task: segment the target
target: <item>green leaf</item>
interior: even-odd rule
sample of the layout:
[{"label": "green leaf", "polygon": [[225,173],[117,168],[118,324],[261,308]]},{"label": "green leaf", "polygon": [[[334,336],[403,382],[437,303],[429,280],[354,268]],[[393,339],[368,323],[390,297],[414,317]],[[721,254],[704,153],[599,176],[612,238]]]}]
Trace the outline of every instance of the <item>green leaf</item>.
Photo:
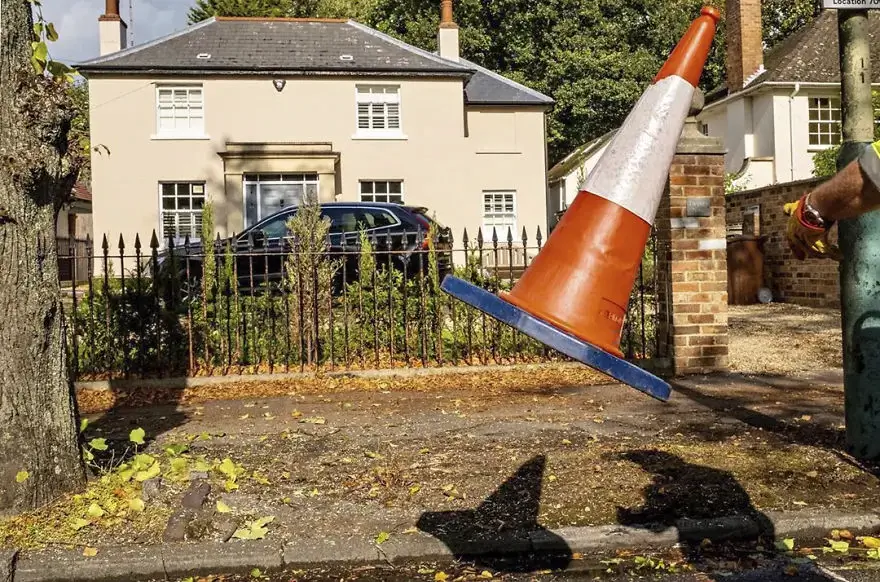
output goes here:
[{"label": "green leaf", "polygon": [[33,56],[31,58],[31,63],[37,74],[39,75],[43,74],[44,70],[44,64]]},{"label": "green leaf", "polygon": [[263,527],[275,520],[275,516],[265,516],[254,521],[253,523],[258,527]]},{"label": "green leaf", "polygon": [[209,464],[203,459],[198,459],[195,463],[192,470],[199,472],[210,472],[213,468],[213,466]]},{"label": "green leaf", "polygon": [[53,23],[48,23],[47,28],[46,26],[48,40],[53,42],[57,41],[59,37],[57,32]]},{"label": "green leaf", "polygon": [[145,503],[141,498],[136,498],[129,501],[129,508],[136,512],[143,512],[145,508]]},{"label": "green leaf", "polygon": [[776,548],[781,551],[792,551],[794,548],[795,542],[794,544],[794,539],[788,538],[789,539],[784,539],[776,542]]},{"label": "green leaf", "polygon": [[836,552],[843,553],[847,553],[850,547],[849,542],[841,540],[840,541],[834,540],[829,540],[829,544],[832,550]]},{"label": "green leaf", "polygon": [[74,530],[78,531],[91,524],[91,522],[81,518],[77,518],[72,520],[71,524]]},{"label": "green leaf", "polygon": [[48,47],[44,42],[40,41],[32,43],[33,55],[34,58],[43,63],[45,63],[48,57]]},{"label": "green leaf", "polygon": [[37,38],[41,38],[42,37],[43,27],[44,26],[42,22],[35,22],[33,26],[34,34]]},{"label": "green leaf", "polygon": [[139,482],[143,482],[148,480],[159,476],[161,472],[161,464],[155,461],[147,470],[139,471],[134,475],[134,479]]},{"label": "green leaf", "polygon": [[225,481],[224,486],[224,487],[227,492],[231,492],[239,488],[238,484],[234,482],[234,480],[230,479]]},{"label": "green leaf", "polygon": [[16,475],[15,479],[17,483],[22,483],[28,479],[30,475],[29,476],[29,472],[25,470],[20,470]]},{"label": "green leaf", "polygon": [[216,505],[216,511],[219,513],[231,513],[231,509],[226,503],[221,500],[217,500]]},{"label": "green leaf", "polygon": [[82,418],[80,423],[80,427],[79,429],[80,433],[84,432],[88,426],[89,422],[88,418]]},{"label": "green leaf", "polygon": [[234,463],[230,458],[225,458],[220,464],[217,469],[220,473],[226,476],[230,479],[234,481],[241,471],[240,470],[241,468]]},{"label": "green leaf", "polygon": [[876,560],[880,560],[880,549],[876,548],[872,548],[868,550],[866,554],[869,559]]},{"label": "green leaf", "polygon": [[138,445],[144,445],[145,443],[144,439],[145,435],[144,429],[140,428],[134,428],[130,433],[129,437],[130,441]]},{"label": "green leaf", "polygon": [[92,503],[87,511],[87,516],[94,518],[98,518],[103,517],[105,513],[103,509],[96,503]]},{"label": "green leaf", "polygon": [[265,526],[275,519],[271,516],[269,517],[265,517],[254,521],[246,522],[245,526],[236,530],[232,537],[245,540],[257,540],[265,538],[265,537],[269,530]]},{"label": "green leaf", "polygon": [[136,470],[140,470],[149,468],[156,462],[156,458],[151,455],[142,453],[135,456],[132,463],[132,468]]},{"label": "green leaf", "polygon": [[188,460],[185,458],[176,458],[171,461],[171,469],[173,472],[180,473],[186,471],[188,464]]},{"label": "green leaf", "polygon": [[164,451],[167,455],[172,457],[176,457],[185,452],[189,450],[188,445],[184,444],[173,444],[165,447]]},{"label": "green leaf", "polygon": [[94,438],[89,442],[89,446],[93,449],[101,451],[106,451],[108,448],[105,438]]},{"label": "green leaf", "polygon": [[90,461],[94,460],[95,456],[94,455],[91,451],[87,449],[83,449],[83,457],[86,462],[90,462]]},{"label": "green leaf", "polygon": [[390,534],[387,532],[380,532],[375,539],[375,544],[380,545],[387,541],[390,537]]},{"label": "green leaf", "polygon": [[261,570],[259,568],[255,568],[250,572],[250,576],[253,578],[259,578],[263,575],[262,574]]}]

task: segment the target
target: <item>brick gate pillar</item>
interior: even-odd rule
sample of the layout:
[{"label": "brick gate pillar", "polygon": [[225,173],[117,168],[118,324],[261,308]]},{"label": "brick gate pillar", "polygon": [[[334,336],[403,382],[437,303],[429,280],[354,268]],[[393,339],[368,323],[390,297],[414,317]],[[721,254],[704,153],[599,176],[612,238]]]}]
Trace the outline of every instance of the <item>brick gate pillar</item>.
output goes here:
[{"label": "brick gate pillar", "polygon": [[[666,194],[662,200],[655,223],[658,247],[657,259],[658,309],[658,344],[660,357],[668,361],[675,375],[703,373],[728,369],[729,364],[728,349],[728,313],[724,171],[724,148],[721,140],[703,135],[694,117],[689,117],[681,136],[675,157],[671,165]],[[702,106],[702,96],[698,95],[690,114],[695,115]]]}]

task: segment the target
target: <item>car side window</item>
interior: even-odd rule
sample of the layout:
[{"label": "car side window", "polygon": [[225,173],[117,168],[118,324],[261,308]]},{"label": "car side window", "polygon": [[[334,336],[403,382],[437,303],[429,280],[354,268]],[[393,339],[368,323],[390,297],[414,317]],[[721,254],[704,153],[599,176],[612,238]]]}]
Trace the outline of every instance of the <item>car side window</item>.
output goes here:
[{"label": "car side window", "polygon": [[338,234],[358,231],[358,213],[356,209],[348,208],[337,208],[324,208],[321,213],[331,221],[330,234]]},{"label": "car side window", "polygon": [[365,209],[362,211],[363,221],[367,226],[367,228],[384,228],[396,225],[398,221],[390,212],[380,209]]}]

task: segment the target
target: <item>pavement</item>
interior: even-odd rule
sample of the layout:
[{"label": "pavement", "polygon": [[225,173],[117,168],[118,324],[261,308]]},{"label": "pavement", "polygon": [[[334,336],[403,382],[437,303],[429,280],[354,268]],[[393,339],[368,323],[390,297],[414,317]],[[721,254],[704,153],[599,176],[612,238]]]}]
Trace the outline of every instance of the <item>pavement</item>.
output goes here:
[{"label": "pavement", "polygon": [[[212,485],[198,516],[210,527],[218,518],[244,520],[270,515],[275,518],[263,541],[217,541],[190,527],[181,543],[163,543],[163,528],[149,522],[175,513],[191,484],[163,481],[141,517],[97,523],[74,534],[71,547],[20,552],[14,581],[183,579],[195,574],[220,573],[281,572],[276,580],[432,580],[441,569],[470,568],[459,579],[478,579],[484,571],[502,580],[572,580],[604,574],[601,559],[621,559],[630,569],[621,576],[636,576],[636,558],[661,555],[696,572],[651,571],[667,580],[791,580],[791,563],[805,551],[820,552],[832,529],[846,529],[859,536],[880,531],[878,471],[850,457],[844,447],[841,371],[828,370],[796,375],[718,375],[677,380],[670,403],[659,403],[621,385],[579,386],[517,390],[494,376],[462,377],[461,388],[397,392],[392,380],[375,392],[292,393],[282,397],[252,398],[113,411],[92,417],[87,438],[103,437],[113,446],[126,440],[131,427],[143,427],[151,440],[146,450],[158,456],[171,445],[187,443],[186,458],[230,458],[246,472],[236,489],[227,491],[213,473],[195,479]],[[858,560],[829,564],[827,573],[799,564],[795,579],[880,580]],[[783,556],[773,550],[773,539],[796,539],[796,553]],[[41,532],[38,520],[30,523],[30,539],[57,540],[57,531]],[[220,500],[232,510],[222,516],[214,509]],[[97,556],[83,557],[82,546],[97,548]]]}]

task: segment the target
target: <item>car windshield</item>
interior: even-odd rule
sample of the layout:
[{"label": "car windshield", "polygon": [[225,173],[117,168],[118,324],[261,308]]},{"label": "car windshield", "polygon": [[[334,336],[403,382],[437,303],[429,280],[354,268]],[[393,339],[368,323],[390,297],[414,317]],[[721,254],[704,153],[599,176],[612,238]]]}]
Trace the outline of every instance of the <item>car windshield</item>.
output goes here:
[{"label": "car windshield", "polygon": [[249,230],[248,233],[258,230],[263,232],[266,238],[279,238],[287,236],[287,223],[294,213],[289,212],[285,212],[277,216],[271,218]]}]

